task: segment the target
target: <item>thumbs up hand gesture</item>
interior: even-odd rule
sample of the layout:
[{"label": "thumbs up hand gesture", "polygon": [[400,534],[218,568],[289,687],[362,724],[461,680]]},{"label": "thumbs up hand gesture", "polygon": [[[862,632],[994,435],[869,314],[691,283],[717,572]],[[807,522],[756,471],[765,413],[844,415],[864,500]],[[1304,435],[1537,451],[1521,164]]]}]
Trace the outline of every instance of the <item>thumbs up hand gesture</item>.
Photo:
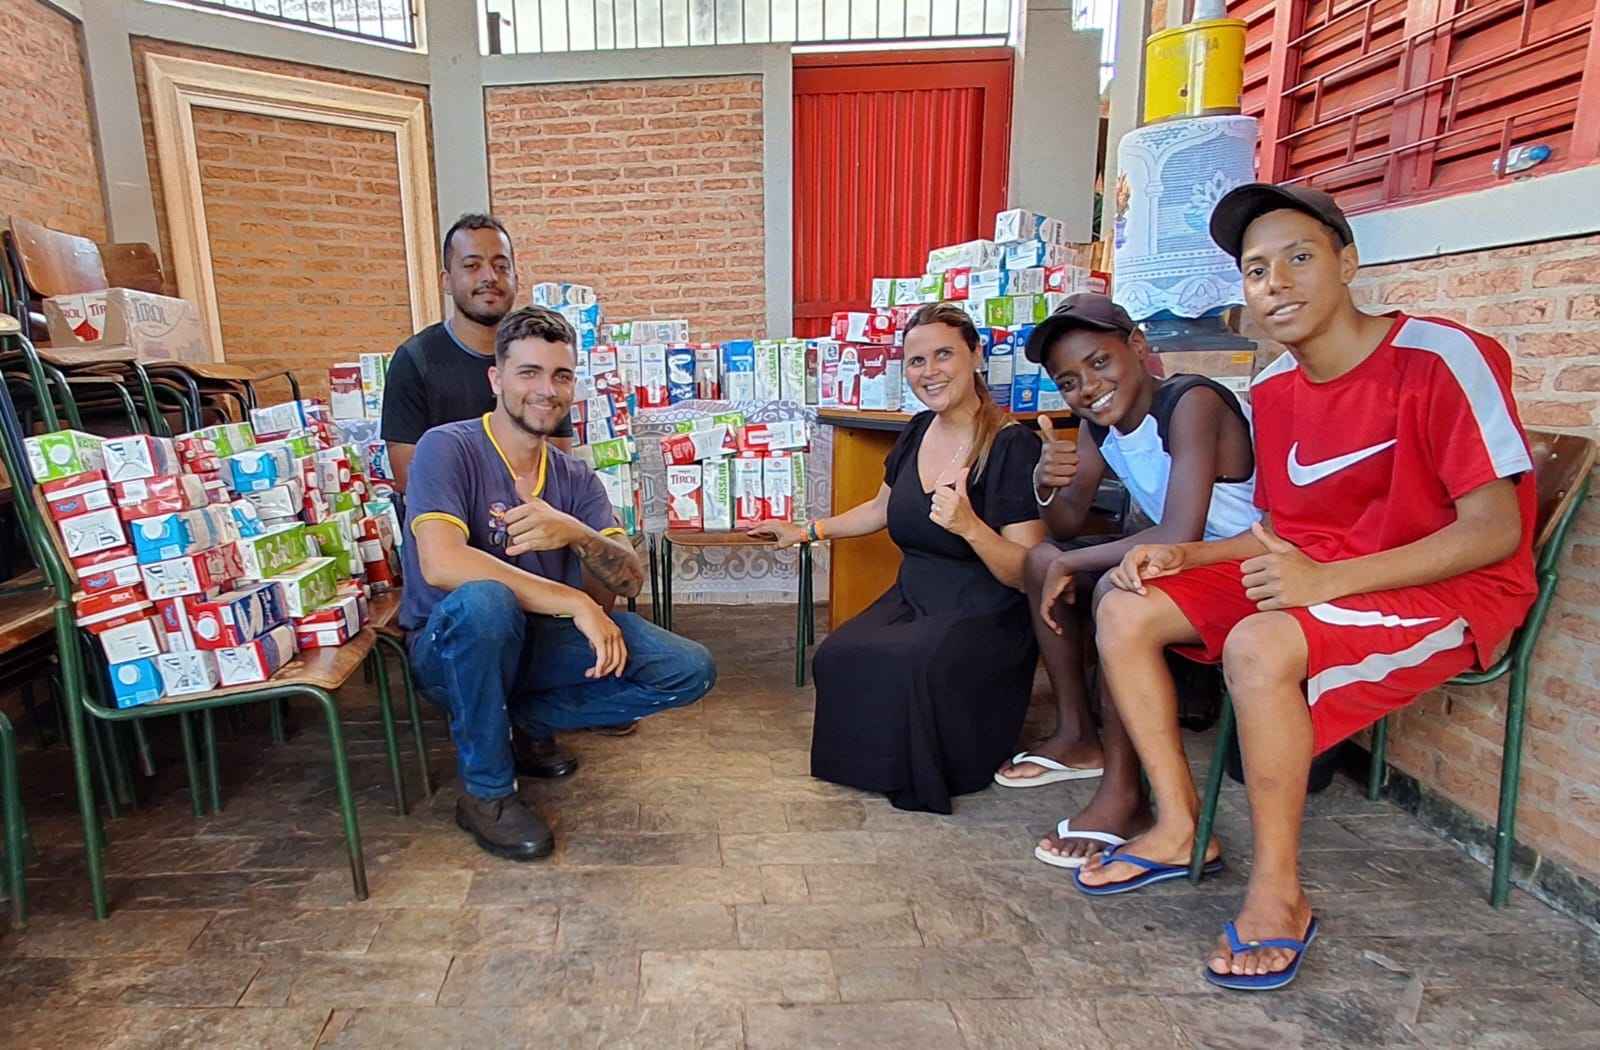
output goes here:
[{"label": "thumbs up hand gesture", "polygon": [[970,541],[980,523],[970,501],[967,486],[971,468],[963,468],[953,483],[936,485],[931,500],[930,519],[948,531]]},{"label": "thumbs up hand gesture", "polygon": [[1071,483],[1075,475],[1079,461],[1075,442],[1070,436],[1058,435],[1049,416],[1039,415],[1038,423],[1043,444],[1034,474],[1034,483],[1042,498],[1046,498],[1049,491],[1065,487]]},{"label": "thumbs up hand gesture", "polygon": [[1332,583],[1331,565],[1313,561],[1296,547],[1269,531],[1259,521],[1252,526],[1252,533],[1268,552],[1246,560],[1241,564],[1242,580],[1248,598],[1255,601],[1259,610],[1268,611],[1310,606],[1338,597],[1339,593]]}]

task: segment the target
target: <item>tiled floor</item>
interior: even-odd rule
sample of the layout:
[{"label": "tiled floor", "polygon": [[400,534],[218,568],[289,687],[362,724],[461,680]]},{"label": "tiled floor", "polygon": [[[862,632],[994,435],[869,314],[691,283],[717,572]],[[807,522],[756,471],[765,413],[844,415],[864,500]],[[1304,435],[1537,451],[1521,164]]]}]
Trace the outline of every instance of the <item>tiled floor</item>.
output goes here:
[{"label": "tiled floor", "polygon": [[[1304,869],[1325,928],[1294,988],[1257,997],[1214,990],[1199,977],[1204,952],[1241,897],[1247,838],[1240,790],[1229,785],[1219,826],[1234,869],[1195,890],[1182,883],[1099,903],[1077,896],[1064,875],[1031,859],[1032,842],[1087,794],[1082,786],[985,793],[959,800],[955,816],[913,815],[807,777],[811,691],[792,688],[787,610],[680,609],[680,630],[713,646],[723,671],[717,691],[697,707],[657,717],[632,738],[570,737],[585,765],[569,782],[528,786],[524,795],[556,825],[561,850],[548,862],[518,866],[484,856],[453,826],[454,770],[440,725],[433,726],[443,790],[403,819],[392,814],[369,691],[347,694],[372,899],[352,900],[321,737],[308,710],[289,744],[272,748],[259,718],[225,745],[227,811],[193,820],[177,761],[166,759],[141,812],[109,825],[112,919],[90,920],[62,749],[25,755],[29,810],[42,855],[30,868],[37,915],[27,931],[0,933],[0,1047],[410,1048],[941,1048],[1071,1050],[1416,1046],[1530,1048],[1600,1047],[1600,939],[1518,892],[1503,912],[1486,906],[1487,871],[1386,804],[1368,805],[1347,780],[1312,801]],[[1374,956],[1414,974],[1423,987],[1413,1023],[1403,1023],[1410,981]]]}]

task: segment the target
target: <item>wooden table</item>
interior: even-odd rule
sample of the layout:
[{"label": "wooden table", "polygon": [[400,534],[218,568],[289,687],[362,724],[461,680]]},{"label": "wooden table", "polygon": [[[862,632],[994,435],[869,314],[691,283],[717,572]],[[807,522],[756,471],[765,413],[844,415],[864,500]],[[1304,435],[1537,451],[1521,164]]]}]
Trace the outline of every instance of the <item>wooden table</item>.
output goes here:
[{"label": "wooden table", "polygon": [[[843,409],[821,409],[818,422],[833,427],[832,463],[833,515],[872,499],[883,483],[884,461],[912,414],[903,412],[862,411]],[[830,629],[834,629],[866,608],[887,590],[895,580],[902,558],[886,530],[870,536],[832,541],[829,598]],[[1050,413],[1058,428],[1075,427],[1077,421],[1066,412]],[[1013,418],[1031,427],[1037,427],[1038,412],[1016,414]]]}]

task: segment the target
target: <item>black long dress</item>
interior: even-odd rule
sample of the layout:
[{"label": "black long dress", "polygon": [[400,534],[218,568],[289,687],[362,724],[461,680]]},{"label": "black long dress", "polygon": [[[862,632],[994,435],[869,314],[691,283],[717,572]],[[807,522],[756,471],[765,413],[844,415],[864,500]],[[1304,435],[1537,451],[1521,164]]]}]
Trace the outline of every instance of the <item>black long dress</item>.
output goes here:
[{"label": "black long dress", "polygon": [[[909,422],[886,461],[885,482],[892,488],[887,511],[888,532],[905,557],[894,585],[872,605],[828,636],[815,654],[816,711],[812,747],[812,774],[818,778],[887,795],[896,808],[950,813],[952,796],[977,791],[991,782],[994,771],[1012,754],[1029,701],[1037,650],[1024,594],[997,581],[967,542],[930,521],[931,494],[922,489],[916,454],[934,414],[926,411]],[[969,483],[969,498],[978,517],[995,530],[1039,516],[1031,485],[1041,441],[1031,430],[1013,424],[996,435],[984,472]]]}]

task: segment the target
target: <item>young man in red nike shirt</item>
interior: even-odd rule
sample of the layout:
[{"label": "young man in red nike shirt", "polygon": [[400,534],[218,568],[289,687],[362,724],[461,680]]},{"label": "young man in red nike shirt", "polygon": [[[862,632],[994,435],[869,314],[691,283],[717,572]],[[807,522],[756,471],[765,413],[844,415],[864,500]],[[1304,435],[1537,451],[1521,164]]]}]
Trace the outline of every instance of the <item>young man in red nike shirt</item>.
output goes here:
[{"label": "young man in red nike shirt", "polygon": [[[1289,348],[1252,383],[1257,505],[1266,515],[1248,534],[1222,541],[1134,548],[1111,576],[1117,587],[1099,607],[1098,639],[1109,690],[1149,774],[1159,813],[1151,831],[1085,865],[1076,878],[1083,892],[1101,896],[1183,876],[1194,840],[1199,804],[1179,735],[1174,691],[1161,655],[1166,645],[1224,665],[1236,710],[1255,838],[1249,887],[1237,919],[1227,925],[1203,972],[1212,983],[1249,990],[1280,988],[1294,978],[1317,924],[1298,876],[1299,832],[1311,757],[1474,665],[1483,663],[1522,620],[1535,593],[1531,546],[1536,497],[1528,448],[1512,395],[1510,358],[1494,340],[1445,320],[1359,312],[1348,291],[1359,264],[1348,221],[1330,196],[1310,189],[1254,184],[1235,189],[1216,205],[1211,236],[1241,264],[1247,308],[1266,334]],[[1221,868],[1219,848],[1210,843],[1207,871]]]}]

